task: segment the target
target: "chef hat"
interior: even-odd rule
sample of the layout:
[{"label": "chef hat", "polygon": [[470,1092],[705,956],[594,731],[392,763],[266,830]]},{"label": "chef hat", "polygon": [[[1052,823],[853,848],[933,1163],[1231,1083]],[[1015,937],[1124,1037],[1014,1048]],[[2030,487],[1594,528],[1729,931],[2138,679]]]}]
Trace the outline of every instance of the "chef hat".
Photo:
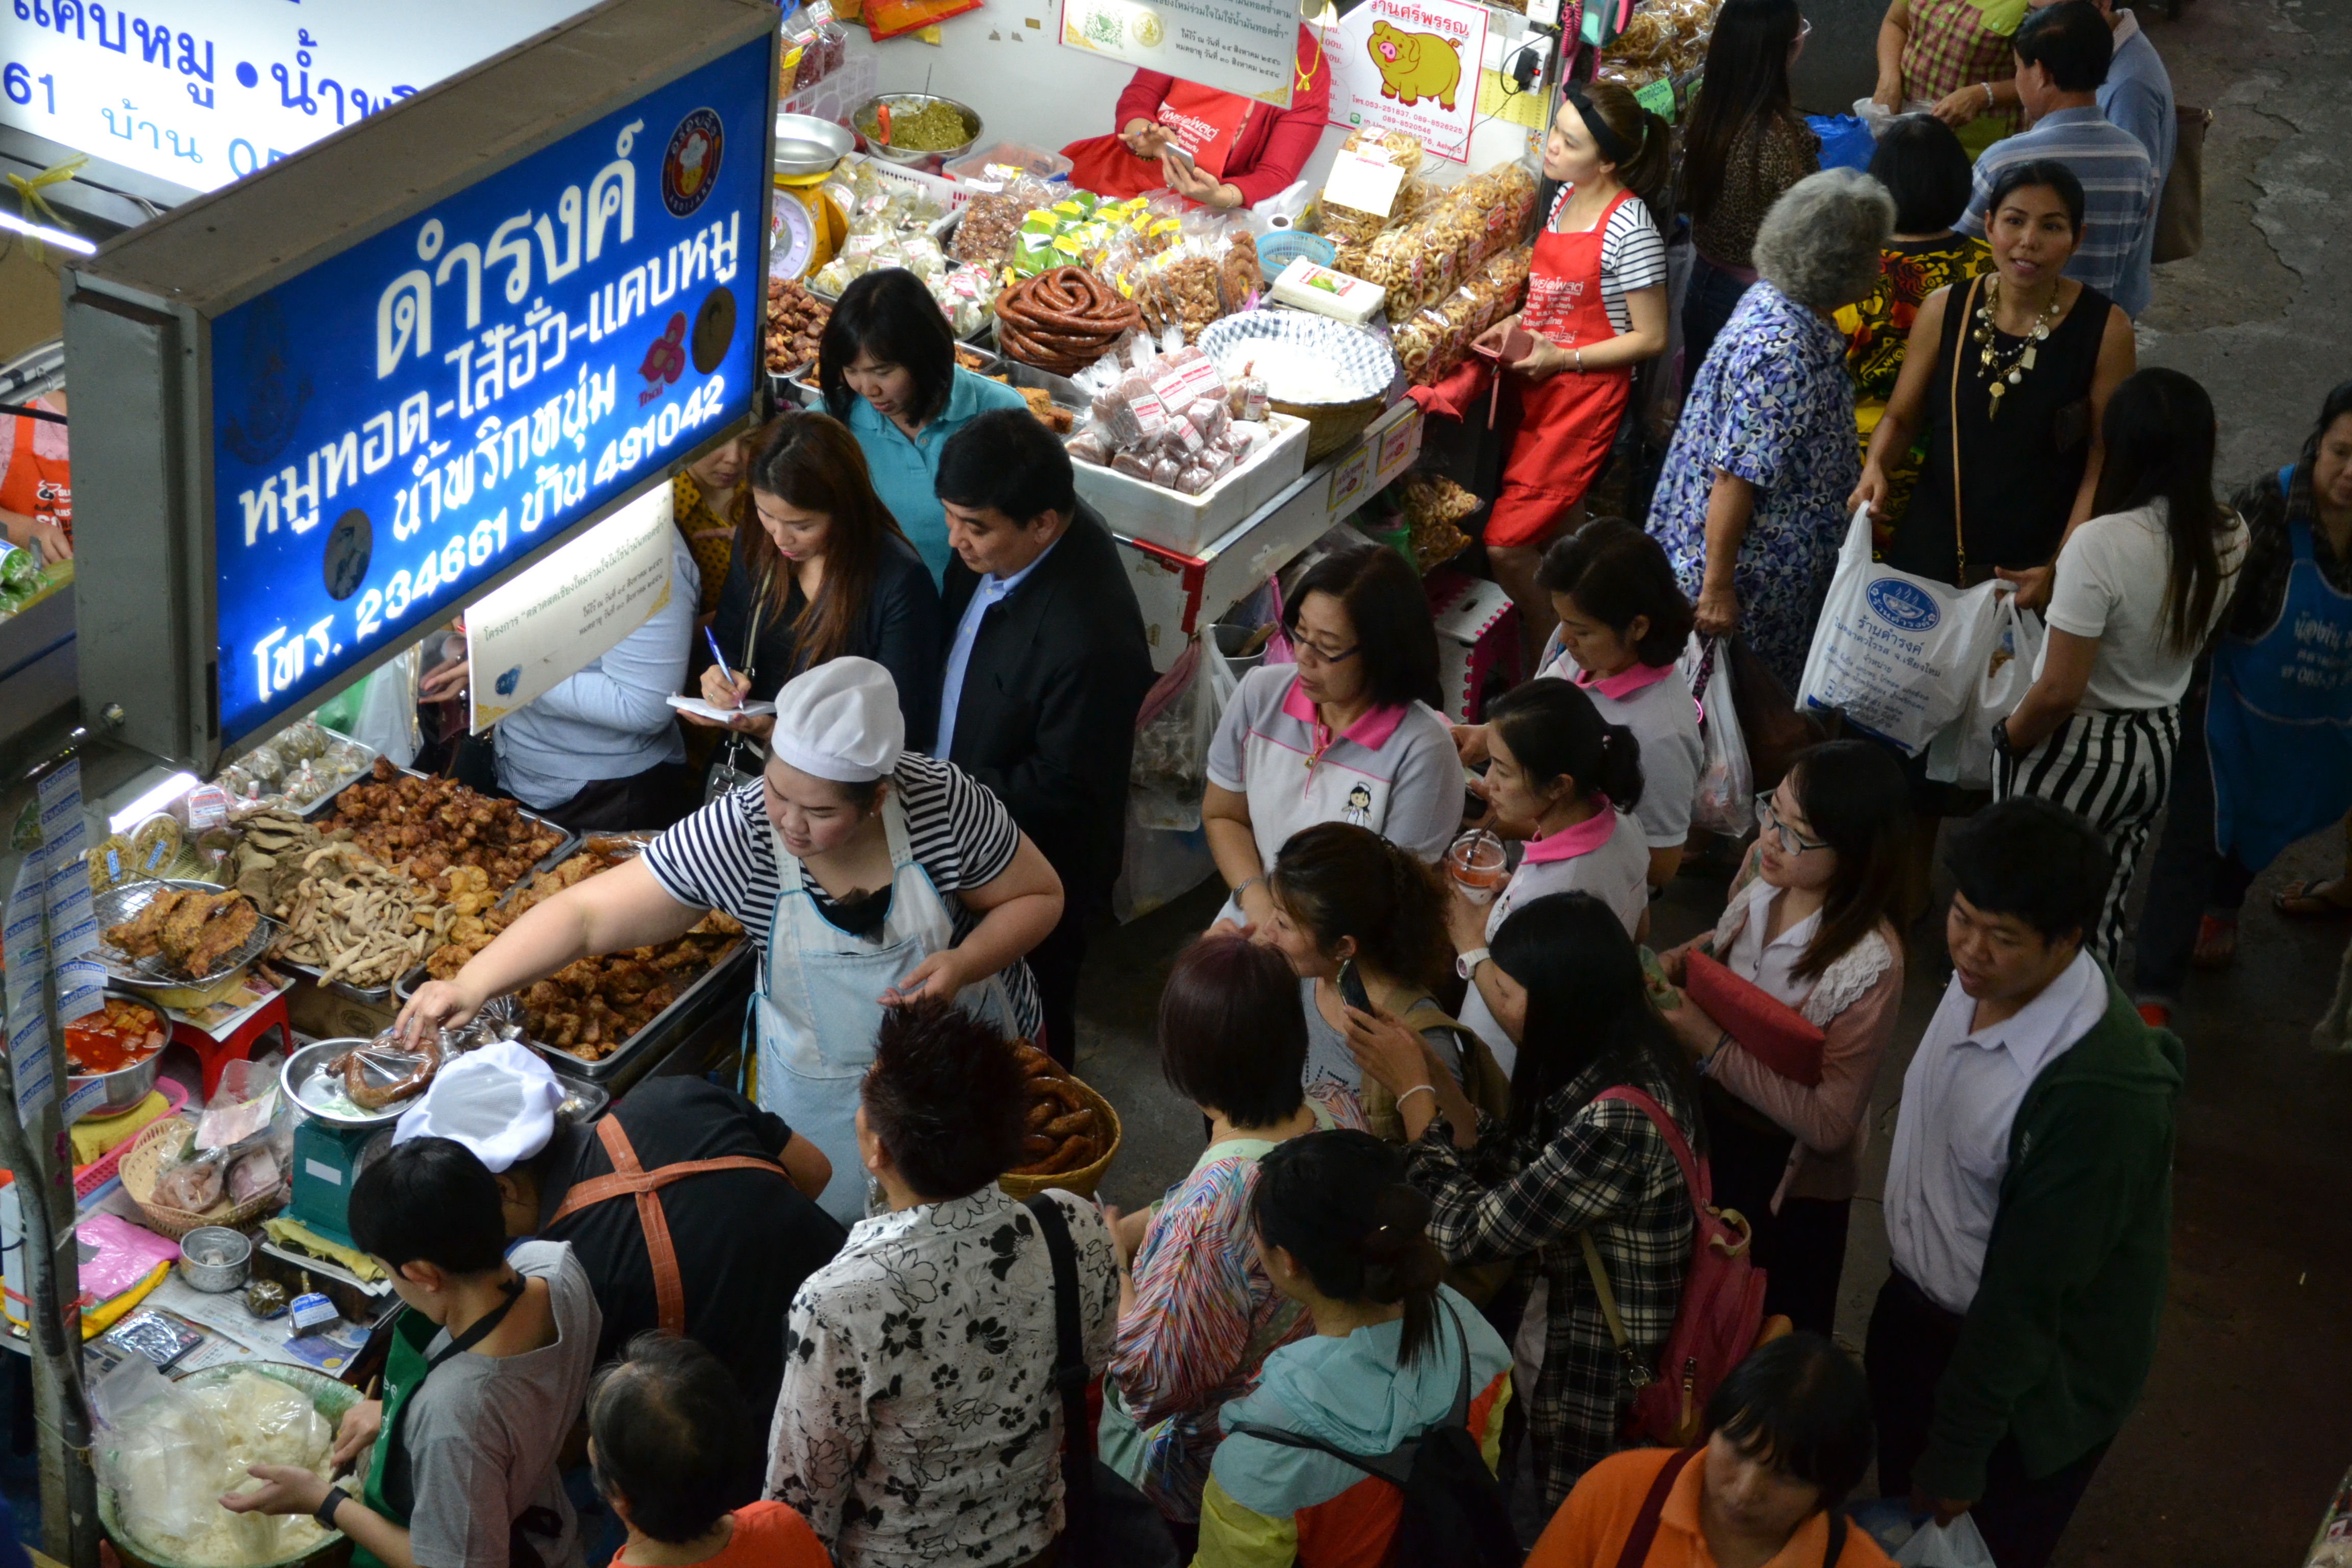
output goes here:
[{"label": "chef hat", "polygon": [[838,657],[790,680],[779,692],[771,751],[787,764],[815,776],[841,783],[866,783],[889,775],[906,748],[905,726],[893,678],[881,664],[859,657]]},{"label": "chef hat", "polygon": [[442,1137],[459,1142],[473,1152],[492,1173],[499,1173],[541,1152],[552,1139],[555,1113],[566,1093],[547,1064],[520,1042],[499,1040],[461,1056],[443,1067],[419,1101],[399,1118],[392,1141],[396,1144],[419,1137]]}]

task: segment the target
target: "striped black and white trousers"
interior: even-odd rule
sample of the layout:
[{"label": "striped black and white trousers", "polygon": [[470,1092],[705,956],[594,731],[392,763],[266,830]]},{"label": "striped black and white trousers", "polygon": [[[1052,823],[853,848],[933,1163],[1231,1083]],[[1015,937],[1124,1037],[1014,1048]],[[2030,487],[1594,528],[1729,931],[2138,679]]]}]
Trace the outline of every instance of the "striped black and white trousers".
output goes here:
[{"label": "striped black and white trousers", "polygon": [[1995,798],[2028,794],[2048,799],[2083,816],[2102,836],[2114,865],[2098,924],[2084,946],[2114,970],[2125,931],[2125,910],[2137,862],[2168,797],[2179,739],[2179,708],[2176,705],[2160,709],[2076,712],[2040,745],[2021,759],[1995,754]]}]

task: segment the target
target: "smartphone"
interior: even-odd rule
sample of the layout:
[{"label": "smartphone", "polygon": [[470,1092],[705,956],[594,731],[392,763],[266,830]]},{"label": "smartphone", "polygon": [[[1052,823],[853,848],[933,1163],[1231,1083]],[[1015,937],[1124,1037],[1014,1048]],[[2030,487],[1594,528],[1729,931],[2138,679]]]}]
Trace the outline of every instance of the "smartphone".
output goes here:
[{"label": "smartphone", "polygon": [[1163,155],[1175,163],[1181,166],[1189,173],[1197,174],[1198,170],[1194,158],[1171,138],[1164,145]]},{"label": "smartphone", "polygon": [[1346,1005],[1369,1014],[1373,1011],[1372,1004],[1359,973],[1355,961],[1351,959],[1343,963],[1338,979],[1339,989]]}]

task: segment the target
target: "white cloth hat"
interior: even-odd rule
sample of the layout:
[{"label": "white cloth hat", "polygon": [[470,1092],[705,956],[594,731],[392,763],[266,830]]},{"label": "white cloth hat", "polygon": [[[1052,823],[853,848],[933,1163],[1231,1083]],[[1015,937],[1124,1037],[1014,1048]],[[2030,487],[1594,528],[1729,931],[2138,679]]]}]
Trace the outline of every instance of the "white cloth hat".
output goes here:
[{"label": "white cloth hat", "polygon": [[492,1173],[500,1173],[544,1150],[552,1138],[555,1113],[566,1093],[549,1066],[525,1046],[514,1041],[497,1041],[459,1057],[443,1067],[418,1102],[398,1119],[393,1141],[396,1144],[419,1137],[445,1137],[468,1147]]},{"label": "white cloth hat", "polygon": [[864,658],[838,657],[790,680],[779,692],[771,750],[780,760],[804,773],[835,782],[866,783],[890,775],[906,748],[905,726],[893,678],[883,665]]}]

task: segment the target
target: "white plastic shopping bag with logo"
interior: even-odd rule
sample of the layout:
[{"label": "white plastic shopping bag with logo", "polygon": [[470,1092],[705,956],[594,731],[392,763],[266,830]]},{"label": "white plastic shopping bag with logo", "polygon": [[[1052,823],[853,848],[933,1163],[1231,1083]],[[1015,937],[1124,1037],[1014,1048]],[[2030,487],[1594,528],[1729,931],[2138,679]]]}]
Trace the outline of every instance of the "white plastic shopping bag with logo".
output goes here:
[{"label": "white plastic shopping bag with logo", "polygon": [[1962,1514],[1947,1526],[1929,1522],[1915,1532],[1893,1557],[1899,1568],[1998,1568],[1971,1515]]},{"label": "white plastic shopping bag with logo", "polygon": [[1998,594],[1996,627],[1983,672],[1961,717],[1936,735],[1927,752],[1927,779],[1969,789],[1991,789],[1994,776],[1993,727],[2014,712],[2032,686],[2040,664],[2046,634],[2036,613],[2020,609],[2009,584],[2001,584]]},{"label": "white plastic shopping bag with logo", "polygon": [[1915,756],[1961,713],[1973,695],[1999,628],[1994,581],[1964,590],[1873,563],[1871,522],[1866,508],[1856,509],[1815,631],[1797,699],[1801,709],[1843,711],[1849,725],[1871,731]]}]

